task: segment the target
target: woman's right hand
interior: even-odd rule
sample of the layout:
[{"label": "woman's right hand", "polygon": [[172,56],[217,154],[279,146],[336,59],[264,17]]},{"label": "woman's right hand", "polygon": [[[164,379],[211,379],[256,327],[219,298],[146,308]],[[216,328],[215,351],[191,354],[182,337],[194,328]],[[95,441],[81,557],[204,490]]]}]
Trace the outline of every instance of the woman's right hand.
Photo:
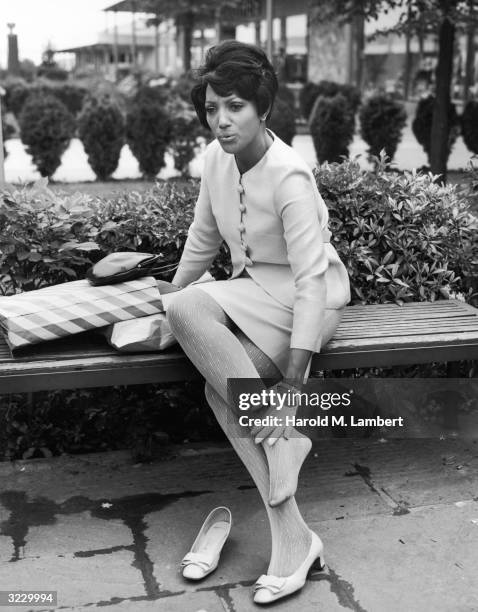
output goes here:
[{"label": "woman's right hand", "polygon": [[[287,401],[275,402],[264,411],[257,415],[258,418],[264,419],[269,416],[272,417],[277,417],[278,425],[273,425],[255,426],[251,428],[251,434],[256,444],[264,442],[271,446],[281,437],[288,439],[293,430],[292,426],[287,424],[287,417],[295,417],[300,401],[294,400],[294,393],[300,393],[300,389],[281,381],[269,389],[281,396],[284,401],[285,397]],[[278,406],[282,406],[279,411]]]},{"label": "woman's right hand", "polygon": [[160,294],[164,295],[170,293],[181,290],[181,287],[179,287],[170,282],[156,279],[158,280],[156,280],[158,291],[159,289]]}]

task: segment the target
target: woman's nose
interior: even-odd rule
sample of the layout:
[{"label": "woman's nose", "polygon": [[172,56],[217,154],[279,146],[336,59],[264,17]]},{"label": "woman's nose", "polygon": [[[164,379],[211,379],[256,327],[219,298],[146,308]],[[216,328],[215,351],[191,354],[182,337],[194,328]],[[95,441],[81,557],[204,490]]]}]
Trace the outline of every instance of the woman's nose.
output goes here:
[{"label": "woman's nose", "polygon": [[227,127],[230,123],[229,115],[226,109],[221,110],[221,108],[218,112],[218,123],[220,128]]}]

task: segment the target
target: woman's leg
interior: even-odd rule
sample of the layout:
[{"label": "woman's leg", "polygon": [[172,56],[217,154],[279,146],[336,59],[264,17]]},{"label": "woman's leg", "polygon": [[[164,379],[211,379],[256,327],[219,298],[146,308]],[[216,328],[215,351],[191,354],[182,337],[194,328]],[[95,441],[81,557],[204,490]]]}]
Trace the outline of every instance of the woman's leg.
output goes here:
[{"label": "woman's leg", "polygon": [[[299,472],[305,457],[311,449],[311,441],[293,428],[292,435],[295,439],[295,444],[287,453],[283,452],[289,441],[282,438],[278,439],[271,448],[266,442],[263,446],[269,466],[270,493],[269,502],[271,506],[279,505],[283,499],[295,494]],[[324,347],[333,336],[340,322],[344,309],[338,310],[329,309],[325,311],[321,336]]]},{"label": "woman's leg", "polygon": [[[244,437],[243,428],[238,424],[237,416],[232,409],[210,385],[206,383],[206,398],[220,424],[232,445],[253,478],[265,505],[270,524],[272,545],[270,562],[267,573],[277,576],[289,576],[301,565],[309,550],[310,544],[310,531],[302,517],[293,496],[277,507],[271,508],[268,503],[270,472],[271,463],[266,461],[261,445],[256,445],[249,436]],[[273,362],[242,332],[238,331],[236,335],[255,367],[261,378],[280,381],[281,374]],[[342,311],[334,311],[328,310],[324,319],[323,332],[323,345],[327,343],[335,332],[342,316]],[[270,448],[264,446],[266,453],[271,452]],[[288,466],[284,464],[283,469],[287,470]],[[276,447],[280,440],[272,448]]]},{"label": "woman's leg", "polygon": [[[217,302],[210,296],[199,288],[191,287],[180,292],[168,308],[168,320],[176,338],[186,354],[209,383],[224,401],[228,404],[228,394],[227,383],[228,379],[248,379],[255,381],[253,391],[258,392],[266,389],[255,366],[243,345],[231,330],[232,322]],[[272,505],[278,505],[296,492],[298,474],[303,462],[310,449],[310,441],[304,436],[296,432],[289,440],[279,439],[274,446],[266,451],[271,477],[269,481],[269,500]]]},{"label": "woman's leg", "polygon": [[[220,424],[234,448],[251,475],[259,491],[267,511],[270,525],[272,545],[270,562],[267,573],[278,576],[287,576],[293,573],[300,565],[309,551],[310,543],[310,531],[300,514],[294,497],[289,498],[277,507],[271,508],[268,503],[270,485],[268,463],[261,445],[256,445],[250,436],[244,436],[244,428],[239,425],[237,416],[230,406],[213,388],[210,384],[206,383],[205,391],[207,400]],[[236,335],[261,377],[279,381],[281,377],[281,373],[270,359],[239,330]]]},{"label": "woman's leg", "polygon": [[277,507],[271,508],[268,503],[269,489],[269,478],[267,461],[261,445],[256,445],[250,436],[244,437],[243,428],[237,423],[237,416],[230,407],[210,385],[206,383],[205,391],[207,400],[217,419],[234,449],[246,467],[254,481],[263,500],[269,519],[271,534],[271,557],[267,573],[277,576],[288,576],[295,572],[307,555],[310,545],[310,531],[299,511],[294,497],[290,497]]},{"label": "woman's leg", "polygon": [[[168,308],[167,317],[172,331],[185,353],[204,377],[208,381],[224,400],[228,399],[227,380],[236,378],[258,379],[259,375],[245,349],[231,330],[233,323],[221,307],[209,294],[196,287],[190,287],[179,292]],[[266,389],[265,385],[258,381],[257,390]]]},{"label": "woman's leg", "polygon": [[[310,543],[310,531],[301,516],[293,496],[276,508],[269,507],[268,502],[270,485],[268,464],[262,445],[256,445],[251,437],[244,435],[244,428],[239,425],[237,416],[227,401],[213,386],[211,379],[216,381],[222,392],[226,396],[225,376],[222,369],[225,364],[237,371],[238,365],[229,363],[236,356],[246,359],[250,375],[280,381],[281,374],[272,361],[239,330],[236,335],[231,329],[234,324],[218,304],[204,292],[198,290],[191,296],[195,299],[175,302],[176,306],[168,309],[168,317],[173,331],[186,353],[206,378],[206,397],[218,421],[255,482],[266,507],[271,527],[272,544],[271,557],[268,573],[280,576],[286,576],[292,574],[302,562],[309,551]],[[214,365],[218,368],[219,373],[212,371]],[[229,342],[224,350],[224,341]]]}]

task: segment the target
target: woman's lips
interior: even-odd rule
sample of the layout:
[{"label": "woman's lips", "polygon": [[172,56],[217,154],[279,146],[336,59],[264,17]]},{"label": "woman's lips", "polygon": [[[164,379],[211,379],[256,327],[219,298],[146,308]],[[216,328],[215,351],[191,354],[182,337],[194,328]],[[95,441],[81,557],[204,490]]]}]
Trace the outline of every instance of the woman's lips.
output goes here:
[{"label": "woman's lips", "polygon": [[218,136],[218,139],[222,142],[227,143],[231,142],[235,139],[235,135],[229,135],[225,136]]}]

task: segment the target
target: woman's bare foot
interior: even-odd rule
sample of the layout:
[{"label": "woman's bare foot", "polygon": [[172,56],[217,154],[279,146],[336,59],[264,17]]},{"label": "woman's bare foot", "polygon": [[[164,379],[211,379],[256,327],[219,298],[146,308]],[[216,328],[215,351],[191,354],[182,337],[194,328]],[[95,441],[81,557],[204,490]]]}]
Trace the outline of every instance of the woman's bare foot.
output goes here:
[{"label": "woman's bare foot", "polygon": [[271,446],[265,441],[262,445],[266,455],[269,469],[269,506],[274,507],[280,505],[287,499],[295,495],[297,489],[299,472],[306,457],[310,451],[312,444],[309,438],[308,438],[294,429],[290,439],[280,438]]}]

